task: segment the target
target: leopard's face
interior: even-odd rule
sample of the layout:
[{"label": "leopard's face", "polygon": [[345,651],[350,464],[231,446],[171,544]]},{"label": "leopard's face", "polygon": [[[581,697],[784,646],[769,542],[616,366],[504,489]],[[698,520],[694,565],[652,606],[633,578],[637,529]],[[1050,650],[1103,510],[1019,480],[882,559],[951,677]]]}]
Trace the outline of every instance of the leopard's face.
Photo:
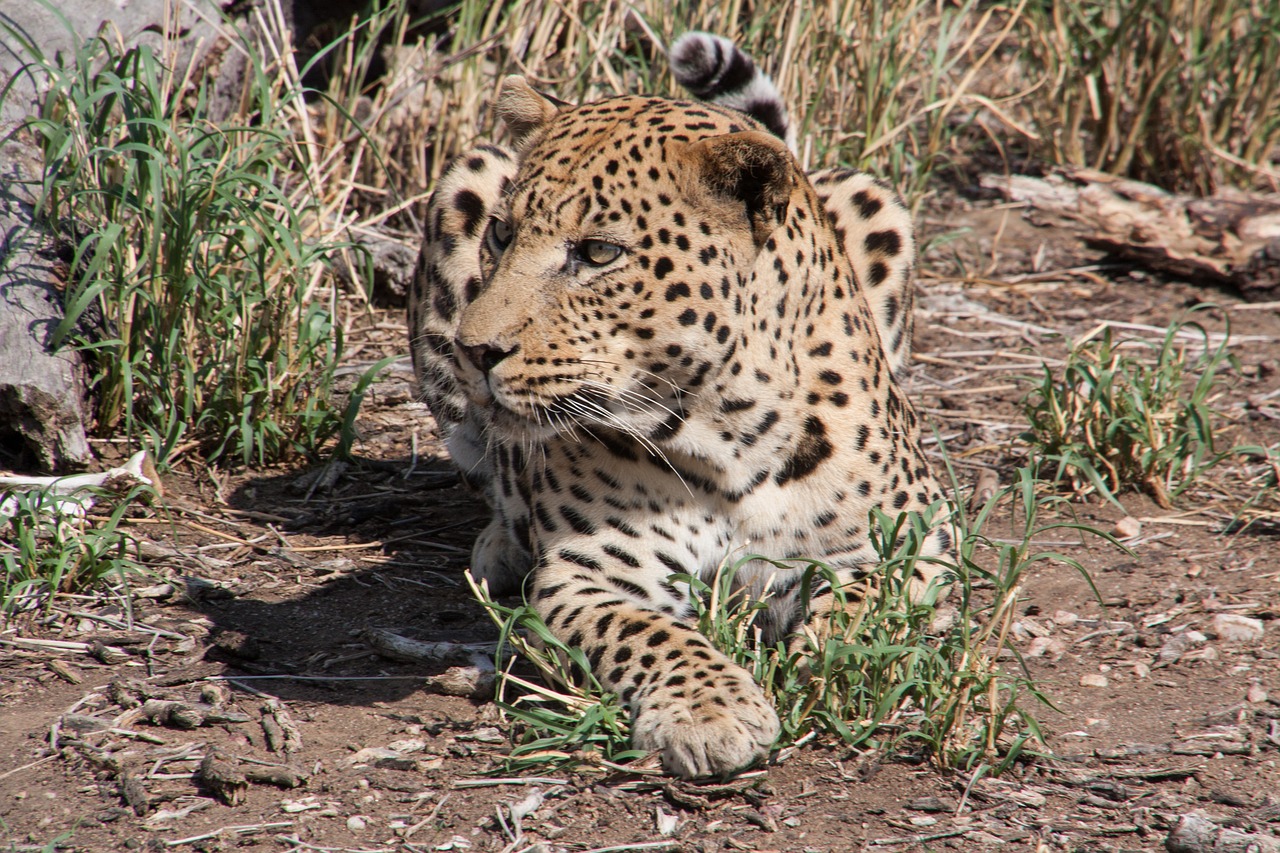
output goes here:
[{"label": "leopard's face", "polygon": [[[490,411],[493,426],[507,435],[534,438],[600,426],[656,441],[679,426],[688,396],[697,394],[721,372],[742,340],[743,284],[760,249],[750,205],[721,191],[708,171],[717,168],[700,141],[743,131],[745,123],[705,107],[639,98],[621,98],[565,112],[552,121],[526,155],[506,200],[489,219],[481,246],[482,292],[462,315],[457,337],[457,369],[469,399]],[[575,140],[566,155],[565,137]]]}]

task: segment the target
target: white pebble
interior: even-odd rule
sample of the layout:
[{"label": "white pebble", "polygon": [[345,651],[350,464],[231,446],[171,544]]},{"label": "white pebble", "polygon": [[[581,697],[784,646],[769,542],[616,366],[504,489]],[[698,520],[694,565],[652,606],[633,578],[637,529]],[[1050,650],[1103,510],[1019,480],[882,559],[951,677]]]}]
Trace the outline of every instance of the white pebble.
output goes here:
[{"label": "white pebble", "polygon": [[1109,686],[1109,682],[1105,675],[1099,674],[1086,674],[1081,677],[1079,682],[1082,687],[1086,687],[1101,688]]},{"label": "white pebble", "polygon": [[1241,643],[1253,643],[1259,641],[1264,635],[1264,626],[1261,620],[1236,614],[1226,613],[1220,613],[1213,618],[1213,630],[1223,641]]},{"label": "white pebble", "polygon": [[1053,614],[1052,621],[1056,624],[1063,627],[1069,627],[1075,624],[1079,619],[1078,614],[1063,610],[1058,610]]},{"label": "white pebble", "polygon": [[367,826],[367,822],[362,816],[351,816],[346,823],[348,829],[353,832],[361,832],[365,830]]},{"label": "white pebble", "polygon": [[1254,683],[1249,688],[1246,694],[1246,699],[1249,703],[1256,704],[1262,704],[1268,702],[1268,693],[1261,685]]}]

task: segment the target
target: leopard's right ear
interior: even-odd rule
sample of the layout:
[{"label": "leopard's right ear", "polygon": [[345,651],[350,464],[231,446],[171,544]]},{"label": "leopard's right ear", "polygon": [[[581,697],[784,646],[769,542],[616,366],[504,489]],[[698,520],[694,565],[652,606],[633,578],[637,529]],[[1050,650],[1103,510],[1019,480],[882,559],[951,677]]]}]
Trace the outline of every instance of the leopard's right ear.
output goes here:
[{"label": "leopard's right ear", "polygon": [[510,75],[503,80],[495,108],[496,115],[502,119],[512,136],[516,149],[522,149],[531,136],[556,115],[558,108],[551,100],[534,90],[522,76]]},{"label": "leopard's right ear", "polygon": [[752,229],[756,243],[761,246],[785,220],[791,196],[797,185],[796,175],[799,170],[785,142],[772,134],[755,131],[742,131],[700,140],[687,147],[688,157],[696,164],[700,181],[721,199],[741,204]]}]

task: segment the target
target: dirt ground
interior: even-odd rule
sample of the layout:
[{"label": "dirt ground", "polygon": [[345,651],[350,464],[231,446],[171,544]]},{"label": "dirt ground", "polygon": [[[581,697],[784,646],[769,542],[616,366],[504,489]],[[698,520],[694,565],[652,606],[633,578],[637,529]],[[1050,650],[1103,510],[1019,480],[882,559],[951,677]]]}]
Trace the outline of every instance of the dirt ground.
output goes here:
[{"label": "dirt ground", "polygon": [[[1240,494],[1213,477],[1170,512],[1141,497],[1125,497],[1126,511],[1142,523],[1130,554],[1054,530],[1041,543],[1083,562],[1103,602],[1074,569],[1039,564],[1028,580],[1014,641],[1053,707],[1037,709],[1052,754],[1023,762],[997,779],[943,771],[818,740],[728,784],[696,784],[602,769],[520,778],[501,773],[509,729],[492,704],[428,691],[423,665],[396,662],[372,650],[366,629],[385,629],[420,640],[491,641],[496,631],[460,581],[471,540],[483,522],[483,508],[463,490],[442,455],[427,411],[413,396],[406,363],[373,391],[363,410],[357,462],[337,470],[285,468],[222,475],[184,459],[166,480],[168,510],[134,522],[132,531],[151,542],[143,599],[62,601],[47,617],[10,623],[0,634],[0,835],[10,849],[134,850],[483,851],[687,850],[691,851],[1016,850],[1156,850],[1180,816],[1199,811],[1241,832],[1280,835],[1280,548],[1274,527],[1223,533]],[[954,199],[932,206],[920,225],[926,237],[969,229],[923,258],[911,394],[944,439],[967,490],[980,467],[993,467],[1006,479],[1019,460],[1021,380],[1104,319],[1161,328],[1192,303],[1218,303],[1204,321],[1220,330],[1228,317],[1240,370],[1225,378],[1216,401],[1228,444],[1280,441],[1280,305],[1247,305],[1229,294],[1113,265],[1062,234],[1030,227],[1015,208]],[[404,350],[400,313],[377,312],[351,330],[357,363]],[[265,777],[246,786],[197,784],[196,777],[219,779],[217,761],[236,757]],[[1096,501],[1073,504],[1080,518],[1110,531],[1123,512]],[[149,722],[131,704],[181,699],[188,711]],[[1232,639],[1224,625],[1237,615],[1262,620],[1264,634]]]}]

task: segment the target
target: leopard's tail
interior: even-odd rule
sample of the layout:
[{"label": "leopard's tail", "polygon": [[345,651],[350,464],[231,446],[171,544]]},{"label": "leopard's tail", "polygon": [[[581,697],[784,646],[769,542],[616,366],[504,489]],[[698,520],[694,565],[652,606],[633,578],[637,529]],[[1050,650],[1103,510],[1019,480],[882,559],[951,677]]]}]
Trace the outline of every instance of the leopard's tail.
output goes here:
[{"label": "leopard's tail", "polygon": [[669,60],[675,79],[699,99],[739,111],[758,121],[773,133],[784,140],[792,151],[796,149],[795,134],[782,96],[770,78],[758,68],[750,56],[726,38],[703,32],[693,31],[680,36],[670,47]]}]

